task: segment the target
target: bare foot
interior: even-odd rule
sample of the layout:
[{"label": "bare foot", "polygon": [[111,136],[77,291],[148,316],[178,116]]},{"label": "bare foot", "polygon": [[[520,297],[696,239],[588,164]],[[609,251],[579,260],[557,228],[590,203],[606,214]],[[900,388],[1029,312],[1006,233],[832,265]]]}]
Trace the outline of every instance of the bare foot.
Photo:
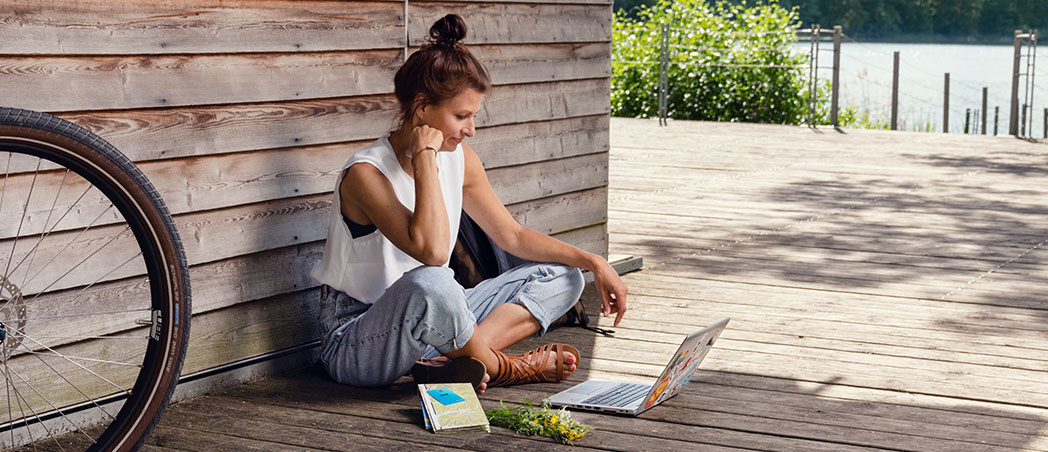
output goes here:
[{"label": "bare foot", "polygon": [[[574,355],[568,352],[562,352],[561,355],[562,362],[564,363],[564,371],[562,379],[566,379],[577,368]],[[556,378],[556,362],[553,360],[557,358],[553,353],[549,358],[549,364],[546,369],[544,376]]]}]

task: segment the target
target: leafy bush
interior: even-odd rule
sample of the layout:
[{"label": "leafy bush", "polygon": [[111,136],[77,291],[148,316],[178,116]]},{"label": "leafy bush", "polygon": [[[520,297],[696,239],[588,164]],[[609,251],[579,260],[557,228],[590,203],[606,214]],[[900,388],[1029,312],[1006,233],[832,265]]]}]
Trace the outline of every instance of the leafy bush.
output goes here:
[{"label": "leafy bush", "polygon": [[[667,114],[669,118],[720,121],[739,121],[796,124],[806,121],[807,113],[807,56],[793,51],[799,21],[796,11],[783,8],[773,0],[750,7],[719,2],[712,5],[704,0],[660,0],[653,5],[635,10],[636,20],[615,12],[613,28],[611,111],[614,116],[657,117],[660,45],[663,24],[670,25]],[[817,116],[825,118],[825,109],[822,105]],[[827,90],[819,89],[820,98],[824,99]],[[751,67],[756,66],[788,66],[784,68]]]}]

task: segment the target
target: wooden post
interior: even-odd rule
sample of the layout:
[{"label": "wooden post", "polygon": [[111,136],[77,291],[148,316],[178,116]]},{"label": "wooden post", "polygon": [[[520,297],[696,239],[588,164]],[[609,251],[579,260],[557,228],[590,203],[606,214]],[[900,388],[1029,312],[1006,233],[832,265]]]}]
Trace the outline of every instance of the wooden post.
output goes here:
[{"label": "wooden post", "polygon": [[1000,106],[995,106],[994,121],[993,135],[997,137],[998,131],[999,108],[999,107]]},{"label": "wooden post", "polygon": [[968,134],[970,129],[971,109],[966,107],[965,112],[965,121],[963,131],[964,134]]},{"label": "wooden post", "polygon": [[667,109],[668,73],[669,69],[668,64],[668,24],[663,24],[661,31],[660,47],[659,84],[658,100],[659,102],[659,122],[660,126],[667,125]]},{"label": "wooden post", "polygon": [[949,97],[950,73],[944,73],[944,93],[943,116],[943,133],[949,133]]},{"label": "wooden post", "polygon": [[988,87],[983,87],[982,92],[982,106],[981,113],[982,111],[981,124],[981,134],[986,136],[987,128],[987,115],[988,111],[987,108],[987,99]]},{"label": "wooden post", "polygon": [[1013,41],[1014,50],[1013,61],[1013,71],[1011,93],[1010,108],[1009,135],[1018,135],[1019,105],[1018,95],[1019,87],[1019,76],[1022,38],[1020,36],[1022,30],[1015,30]]},{"label": "wooden post", "polygon": [[1044,121],[1043,134],[1043,138],[1048,138],[1048,108],[1044,108]]},{"label": "wooden post", "polygon": [[1018,136],[1026,136],[1027,121],[1027,117],[1028,105],[1024,103],[1022,106],[1021,119],[1021,128]]},{"label": "wooden post", "polygon": [[840,62],[840,55],[842,28],[840,25],[835,25],[833,29],[834,30],[833,39],[833,58],[831,102],[830,117],[831,124],[834,128],[839,126],[838,117],[839,82]]},{"label": "wooden post", "polygon": [[891,130],[897,130],[898,102],[898,94],[899,88],[898,84],[899,80],[899,63],[900,51],[895,51],[893,55],[893,71],[892,88],[891,111]]}]

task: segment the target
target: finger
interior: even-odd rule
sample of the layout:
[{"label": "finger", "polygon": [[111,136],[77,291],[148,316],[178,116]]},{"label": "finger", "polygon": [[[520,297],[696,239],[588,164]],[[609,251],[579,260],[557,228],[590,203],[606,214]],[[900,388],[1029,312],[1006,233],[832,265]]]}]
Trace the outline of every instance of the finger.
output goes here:
[{"label": "finger", "polygon": [[609,315],[611,311],[611,296],[608,291],[603,290],[599,290],[602,302],[600,313],[605,316]]},{"label": "finger", "polygon": [[623,306],[618,308],[617,311],[613,324],[616,328],[617,327],[622,319],[627,309]]},{"label": "finger", "polygon": [[623,291],[616,294],[616,317],[613,323],[614,326],[617,327],[622,319],[627,309],[626,306],[626,295]]}]

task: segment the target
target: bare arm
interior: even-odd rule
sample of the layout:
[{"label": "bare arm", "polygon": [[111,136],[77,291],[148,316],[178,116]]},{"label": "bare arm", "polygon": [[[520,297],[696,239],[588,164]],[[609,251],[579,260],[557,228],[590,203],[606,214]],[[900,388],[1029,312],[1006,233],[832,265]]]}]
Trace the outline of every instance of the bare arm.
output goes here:
[{"label": "bare arm", "polygon": [[[427,265],[441,265],[448,261],[450,245],[450,233],[447,214],[437,174],[436,151],[431,149],[422,150],[416,149],[411,161],[414,174],[415,196],[414,211],[408,209],[400,203],[389,180],[374,166],[367,164],[358,164],[351,167],[339,185],[342,213],[358,224],[373,224],[397,247],[420,262]],[[439,130],[435,142],[440,143]]]},{"label": "bare arm", "polygon": [[531,261],[559,263],[589,270],[594,274],[594,280],[602,300],[602,314],[606,315],[616,313],[615,326],[620,322],[626,310],[626,296],[629,290],[605,259],[572,246],[519,224],[511,215],[494,193],[481,162],[472,149],[463,142],[466,171],[463,193],[463,205],[465,210],[494,241],[501,248],[514,255]]}]

